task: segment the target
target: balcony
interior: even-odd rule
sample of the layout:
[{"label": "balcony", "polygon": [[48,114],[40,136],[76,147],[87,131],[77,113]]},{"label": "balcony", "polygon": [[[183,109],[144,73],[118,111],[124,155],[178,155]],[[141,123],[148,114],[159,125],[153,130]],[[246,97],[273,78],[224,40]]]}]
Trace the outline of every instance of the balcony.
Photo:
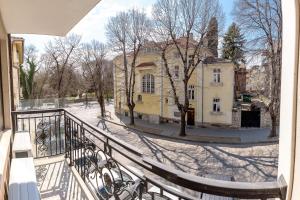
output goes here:
[{"label": "balcony", "polygon": [[217,199],[223,200],[232,199],[270,199],[274,198],[285,199],[286,191],[286,185],[284,180],[281,176],[278,181],[274,182],[247,183],[243,182],[235,182],[228,180],[218,180],[192,175],[182,171],[176,170],[170,167],[144,155],[139,149],[103,132],[97,128],[83,121],[69,112],[63,109],[52,109],[50,110],[22,111],[16,111],[12,112],[12,116],[14,127],[14,131],[28,131],[31,136],[32,149],[39,191],[42,199],[156,199]]}]

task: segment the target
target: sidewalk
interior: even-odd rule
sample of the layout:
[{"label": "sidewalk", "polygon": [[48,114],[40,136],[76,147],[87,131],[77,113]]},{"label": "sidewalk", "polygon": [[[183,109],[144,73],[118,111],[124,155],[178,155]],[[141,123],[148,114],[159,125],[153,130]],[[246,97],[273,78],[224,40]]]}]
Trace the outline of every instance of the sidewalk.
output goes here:
[{"label": "sidewalk", "polygon": [[270,132],[270,128],[243,128],[239,129],[221,128],[215,127],[217,128],[208,127],[210,128],[204,128],[195,126],[191,127],[189,125],[186,129],[186,137],[180,137],[179,134],[180,124],[167,123],[161,124],[152,124],[146,121],[139,119],[135,119],[135,126],[129,126],[129,117],[121,116],[121,118],[113,117],[112,121],[119,124],[125,125],[130,128],[149,134],[175,139],[190,141],[199,142],[222,143],[242,144],[253,143],[278,143],[278,138],[267,138]]}]

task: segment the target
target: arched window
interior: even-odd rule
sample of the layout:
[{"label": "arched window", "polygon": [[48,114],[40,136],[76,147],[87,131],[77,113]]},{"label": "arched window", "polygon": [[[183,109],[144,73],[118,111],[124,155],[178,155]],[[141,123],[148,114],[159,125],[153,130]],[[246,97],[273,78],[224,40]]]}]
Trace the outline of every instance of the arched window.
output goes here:
[{"label": "arched window", "polygon": [[147,74],[143,76],[142,83],[142,92],[145,93],[154,93],[155,89],[155,86],[154,75],[150,74]]}]

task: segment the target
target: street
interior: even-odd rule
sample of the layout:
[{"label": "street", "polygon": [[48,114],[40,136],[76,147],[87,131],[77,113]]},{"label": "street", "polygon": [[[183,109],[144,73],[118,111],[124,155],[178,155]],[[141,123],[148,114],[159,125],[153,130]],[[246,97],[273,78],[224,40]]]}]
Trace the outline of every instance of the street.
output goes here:
[{"label": "street", "polygon": [[[68,110],[83,120],[101,129],[102,131],[112,135],[140,149],[144,154],[153,158],[163,163],[173,166],[174,168],[200,176],[204,176],[208,174],[213,174],[231,176],[237,181],[249,182],[270,181],[277,179],[278,155],[278,144],[274,143],[267,144],[242,144],[238,145],[234,144],[214,144],[194,142],[181,141],[163,138],[160,137],[126,129],[120,126],[115,125],[111,123],[105,123],[98,118],[100,111],[98,104],[92,103],[87,107],[81,104],[73,105],[66,109]],[[111,103],[106,109],[111,112],[112,118],[116,118],[113,110],[113,106]]]}]

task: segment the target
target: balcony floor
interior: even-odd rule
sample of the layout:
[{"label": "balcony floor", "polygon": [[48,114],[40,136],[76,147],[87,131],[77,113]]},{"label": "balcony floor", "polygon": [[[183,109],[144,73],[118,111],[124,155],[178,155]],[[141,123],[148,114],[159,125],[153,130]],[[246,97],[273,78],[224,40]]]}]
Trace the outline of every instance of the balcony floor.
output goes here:
[{"label": "balcony floor", "polygon": [[84,189],[82,185],[73,172],[64,158],[64,155],[60,156],[55,156],[57,157],[35,159],[35,164],[37,180],[38,188],[40,192],[41,199],[48,200],[86,200],[90,199],[90,195],[86,188]]}]

